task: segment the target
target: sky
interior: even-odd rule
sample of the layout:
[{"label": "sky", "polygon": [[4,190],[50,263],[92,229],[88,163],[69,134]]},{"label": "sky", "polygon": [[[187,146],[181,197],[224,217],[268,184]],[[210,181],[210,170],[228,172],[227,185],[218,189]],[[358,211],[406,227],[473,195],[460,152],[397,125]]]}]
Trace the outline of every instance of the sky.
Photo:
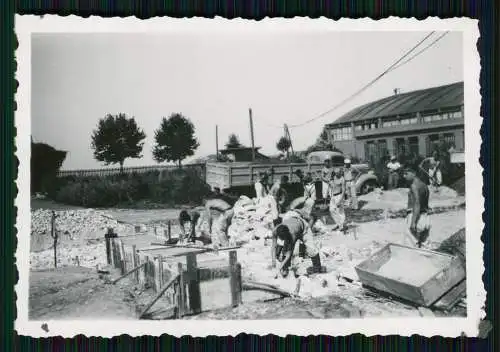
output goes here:
[{"label": "sky", "polygon": [[[249,108],[253,111],[255,146],[261,146],[264,154],[277,154],[276,143],[283,133],[283,123],[297,124],[323,113],[347,98],[383,71],[425,36],[429,32],[361,32],[284,32],[252,33],[248,31],[241,33],[230,32],[141,34],[109,33],[33,34],[32,39],[32,92],[31,96],[32,136],[34,141],[46,143],[68,152],[62,170],[106,167],[95,160],[90,145],[92,132],[101,118],[108,114],[124,113],[134,118],[147,135],[141,159],[126,159],[125,166],[144,166],[157,164],[152,157],[155,131],[163,118],[180,112],[193,122],[200,145],[192,159],[216,153],[215,126],[219,126],[219,147],[223,146],[231,132],[237,134],[243,144],[250,145]],[[330,123],[355,107],[393,94],[394,87],[404,92],[457,82],[464,80],[462,36],[461,32],[450,32],[434,46],[407,64],[388,74],[364,92],[331,113],[303,127],[291,129],[292,142],[295,150],[303,150],[315,141],[325,124]]]}]

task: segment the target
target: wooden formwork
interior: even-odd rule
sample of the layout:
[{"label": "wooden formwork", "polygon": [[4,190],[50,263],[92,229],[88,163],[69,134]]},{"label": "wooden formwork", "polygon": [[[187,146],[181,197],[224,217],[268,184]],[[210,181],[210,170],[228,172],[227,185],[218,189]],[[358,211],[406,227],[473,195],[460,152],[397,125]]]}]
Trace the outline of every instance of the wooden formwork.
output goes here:
[{"label": "wooden formwork", "polygon": [[[203,254],[207,251],[197,248],[184,248],[176,246],[159,246],[143,248],[139,248],[134,244],[127,244],[125,240],[116,235],[112,236],[107,233],[106,238],[106,251],[109,265],[121,271],[121,275],[115,282],[127,276],[143,287],[150,288],[159,296],[154,299],[151,305],[160,299],[173,306],[176,313],[176,318],[180,318],[185,315],[197,314],[203,311],[200,289],[200,282],[222,279],[227,280],[230,288],[230,302],[233,307],[241,303],[242,290],[241,275],[241,266],[237,259],[237,252],[233,250],[228,251],[228,258],[220,254],[211,260],[203,260]],[[145,315],[145,311],[140,315]]]}]

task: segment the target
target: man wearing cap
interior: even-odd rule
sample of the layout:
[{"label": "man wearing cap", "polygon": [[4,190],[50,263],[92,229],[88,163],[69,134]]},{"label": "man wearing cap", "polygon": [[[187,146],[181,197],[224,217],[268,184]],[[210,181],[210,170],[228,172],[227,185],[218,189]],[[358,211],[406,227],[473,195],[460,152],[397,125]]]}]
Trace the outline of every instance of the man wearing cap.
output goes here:
[{"label": "man wearing cap", "polygon": [[427,242],[429,238],[429,234],[431,226],[428,212],[429,210],[429,190],[427,186],[416,174],[415,170],[407,167],[404,170],[403,174],[405,179],[410,183],[410,187],[408,195],[408,206],[407,210],[408,214],[406,220],[410,234],[406,236],[412,246],[422,247],[422,245],[426,246],[425,242]]},{"label": "man wearing cap", "polygon": [[399,173],[401,166],[401,165],[397,160],[396,156],[392,155],[387,165],[388,173],[388,189],[393,189],[398,187],[399,181]]},{"label": "man wearing cap", "polygon": [[354,173],[351,167],[351,160],[347,158],[344,161],[344,165],[343,176],[345,183],[345,188],[346,194],[349,200],[350,208],[358,210],[358,204],[355,184],[354,179]]}]

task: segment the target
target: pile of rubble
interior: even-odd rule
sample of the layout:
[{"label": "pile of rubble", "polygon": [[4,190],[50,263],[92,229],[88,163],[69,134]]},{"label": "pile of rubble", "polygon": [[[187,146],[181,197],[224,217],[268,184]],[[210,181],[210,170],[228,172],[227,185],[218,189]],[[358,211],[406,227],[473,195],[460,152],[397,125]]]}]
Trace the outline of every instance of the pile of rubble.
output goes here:
[{"label": "pile of rubble", "polygon": [[[104,235],[110,226],[121,235],[131,234],[134,230],[133,226],[120,223],[103,212],[90,209],[74,210],[56,211],[55,230],[58,236],[57,249],[57,258],[58,266],[81,266],[94,268],[98,265],[105,265],[106,261],[105,252]],[[51,235],[52,210],[39,209],[31,212],[30,267],[35,270],[54,267],[54,253],[53,249],[54,241]]]},{"label": "pile of rubble", "polygon": [[[73,245],[77,242],[81,244],[85,244],[89,240],[99,239],[104,237],[108,227],[112,227],[114,231],[122,235],[131,233],[134,230],[132,226],[120,223],[103,212],[89,209],[83,210],[74,210],[56,211],[55,229],[59,237],[60,243],[70,243]],[[51,226],[52,210],[39,209],[31,212],[31,252],[43,251],[52,247]]]}]

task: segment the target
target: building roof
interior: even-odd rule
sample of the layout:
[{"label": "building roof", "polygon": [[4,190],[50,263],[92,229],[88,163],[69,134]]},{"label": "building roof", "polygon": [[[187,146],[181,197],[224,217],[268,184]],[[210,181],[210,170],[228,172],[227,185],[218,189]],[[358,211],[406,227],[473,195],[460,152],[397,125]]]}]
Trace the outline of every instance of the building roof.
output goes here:
[{"label": "building roof", "polygon": [[463,105],[464,99],[464,82],[458,82],[456,83],[409,92],[408,93],[396,94],[358,107],[345,114],[329,125],[336,125],[344,123],[401,115],[420,112],[430,111],[438,109],[453,108]]},{"label": "building roof", "polygon": [[[220,150],[218,151],[222,154],[228,154],[238,152],[245,152],[249,151],[250,152],[252,151],[252,147],[247,147],[241,146],[243,147],[232,147]],[[254,148],[256,152],[262,148],[260,147],[256,147]]]}]

